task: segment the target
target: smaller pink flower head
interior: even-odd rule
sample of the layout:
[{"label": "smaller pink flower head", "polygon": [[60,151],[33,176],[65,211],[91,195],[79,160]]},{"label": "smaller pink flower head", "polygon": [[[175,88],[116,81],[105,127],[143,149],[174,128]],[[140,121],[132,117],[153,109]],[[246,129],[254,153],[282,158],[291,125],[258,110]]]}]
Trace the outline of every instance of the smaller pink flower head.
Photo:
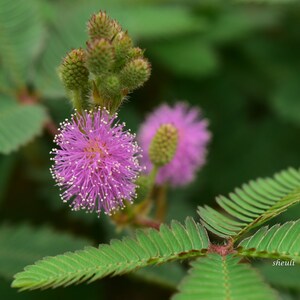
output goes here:
[{"label": "smaller pink flower head", "polygon": [[207,129],[208,122],[200,118],[200,110],[197,108],[189,108],[187,104],[183,103],[177,103],[173,108],[165,104],[156,109],[153,113],[149,115],[139,131],[138,140],[144,152],[142,163],[146,166],[147,172],[150,172],[152,168],[148,153],[150,144],[156,132],[161,125],[166,124],[171,124],[177,128],[178,132],[178,146],[174,157],[171,162],[160,169],[157,178],[157,184],[161,185],[167,183],[173,186],[182,186],[192,182],[197,171],[202,167],[205,162],[206,154],[206,147],[211,137],[210,133]]}]

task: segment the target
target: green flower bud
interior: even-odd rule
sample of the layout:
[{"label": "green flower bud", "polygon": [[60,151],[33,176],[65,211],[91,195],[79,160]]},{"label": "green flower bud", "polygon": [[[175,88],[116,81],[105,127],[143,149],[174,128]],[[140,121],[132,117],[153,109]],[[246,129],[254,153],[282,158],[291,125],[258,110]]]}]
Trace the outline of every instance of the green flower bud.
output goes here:
[{"label": "green flower bud", "polygon": [[118,101],[121,96],[121,89],[120,82],[118,77],[114,75],[109,75],[111,76],[103,76],[103,78],[100,78],[99,82],[99,86],[101,95],[102,96],[107,99],[112,100],[117,99]]},{"label": "green flower bud", "polygon": [[96,39],[105,38],[111,40],[116,34],[122,30],[120,25],[115,21],[108,17],[106,13],[101,11],[97,14],[93,14],[91,18],[88,23],[88,33],[92,40]]},{"label": "green flower bud", "polygon": [[129,90],[133,90],[141,86],[149,79],[151,71],[151,67],[149,62],[146,59],[142,58],[137,58],[127,63],[123,70],[121,72],[120,76],[121,82],[124,88],[128,88]]},{"label": "green flower bud", "polygon": [[143,58],[144,53],[144,49],[143,51],[142,49],[138,47],[133,47],[135,48],[131,48],[129,52],[129,55],[130,59]]},{"label": "green flower bud", "polygon": [[114,57],[114,50],[111,44],[108,40],[101,38],[88,43],[87,44],[87,65],[90,71],[95,74],[98,75],[105,74],[103,73],[108,73],[111,69],[115,60]]},{"label": "green flower bud", "polygon": [[115,51],[115,60],[116,58],[115,66],[115,70],[119,70],[122,69],[129,59],[130,50],[132,49],[132,45],[133,45],[132,41],[128,34],[124,32],[119,32],[113,40],[112,44],[113,44]]},{"label": "green flower bud", "polygon": [[81,49],[75,49],[68,53],[64,59],[59,69],[61,79],[66,88],[70,90],[79,90],[85,88],[88,82],[89,72],[85,65],[86,63],[86,59],[84,51]]},{"label": "green flower bud", "polygon": [[169,124],[162,124],[157,131],[150,145],[149,150],[149,156],[152,164],[158,167],[161,167],[169,163],[173,158],[176,152],[178,141],[178,131],[173,125]]}]

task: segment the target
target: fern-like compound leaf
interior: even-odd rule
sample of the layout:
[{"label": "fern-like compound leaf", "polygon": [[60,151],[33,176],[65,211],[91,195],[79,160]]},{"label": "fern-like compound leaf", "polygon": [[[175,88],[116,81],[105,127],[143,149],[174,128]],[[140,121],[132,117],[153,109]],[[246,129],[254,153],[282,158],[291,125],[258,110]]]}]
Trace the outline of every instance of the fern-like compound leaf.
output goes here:
[{"label": "fern-like compound leaf", "polygon": [[32,140],[33,138],[41,132],[44,123],[46,119],[46,113],[43,107],[39,105],[18,105],[12,101],[5,101],[5,99],[1,99],[0,110],[0,153],[7,154],[17,149],[21,146]]},{"label": "fern-like compound leaf", "polygon": [[54,257],[47,257],[26,268],[23,272],[16,274],[12,286],[21,290],[64,286],[89,280],[91,282],[109,275],[116,275],[123,274],[150,265],[162,264],[169,261],[204,255],[209,245],[208,237],[204,228],[200,225],[195,223],[192,218],[187,218],[184,226],[177,221],[173,221],[170,227],[162,224],[159,231],[152,229],[147,231],[137,230],[135,238],[126,237],[122,240],[112,240],[109,245],[101,245],[97,248],[89,247],[84,250],[74,252],[70,252]]},{"label": "fern-like compound leaf", "polygon": [[219,212],[207,206],[199,207],[199,212],[202,222],[207,229],[219,236],[226,238],[231,237],[235,240],[239,238],[246,232],[283,212],[289,207],[300,201],[300,171],[290,168],[277,174],[272,178],[258,179],[245,184],[240,188],[235,189],[235,193],[230,193],[228,197],[221,196],[217,198],[217,203],[226,211],[226,215]]},{"label": "fern-like compound leaf", "polygon": [[72,236],[65,233],[57,232],[47,227],[44,227],[36,229],[24,224],[16,226],[8,225],[5,224],[0,227],[0,276],[9,279],[19,270],[39,259],[40,259],[46,255],[55,255],[68,250],[75,250],[86,245],[91,243],[89,240],[81,238],[75,238]]},{"label": "fern-like compound leaf", "polygon": [[187,277],[185,277],[179,286],[179,293],[175,294],[172,300],[205,300],[209,299],[216,300],[271,300],[278,299],[276,293],[266,284],[263,281],[259,274],[247,264],[238,263],[240,259],[231,255],[225,256],[221,256],[217,254],[211,254],[205,258],[199,258],[192,263],[192,267]]},{"label": "fern-like compound leaf", "polygon": [[238,253],[244,256],[259,257],[274,258],[294,260],[296,262],[300,263],[300,220],[297,221],[291,221],[284,224],[280,226],[279,224],[273,226],[269,229],[267,226],[261,228],[253,235],[241,241],[238,247]]}]

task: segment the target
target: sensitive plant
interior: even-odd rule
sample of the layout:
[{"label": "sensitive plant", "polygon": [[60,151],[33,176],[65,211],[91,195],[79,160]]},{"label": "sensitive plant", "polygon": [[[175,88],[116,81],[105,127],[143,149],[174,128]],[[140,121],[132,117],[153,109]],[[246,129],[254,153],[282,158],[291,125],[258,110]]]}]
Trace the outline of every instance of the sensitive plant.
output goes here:
[{"label": "sensitive plant", "polygon": [[[152,164],[150,173],[137,178],[138,166],[135,155],[136,150],[129,153],[128,161],[134,162],[134,171],[129,167],[125,168],[132,176],[124,176],[132,192],[136,186],[137,197],[136,206],[128,203],[123,211],[115,214],[112,218],[117,225],[136,226],[150,226],[156,229],[138,230],[134,238],[125,238],[121,241],[113,240],[110,245],[101,245],[98,249],[92,248],[42,260],[27,268],[16,276],[13,286],[23,289],[54,287],[98,279],[107,275],[122,274],[148,265],[161,264],[169,261],[195,258],[190,273],[181,284],[175,299],[205,299],[209,298],[222,299],[275,299],[276,295],[249,266],[240,262],[241,257],[263,257],[289,259],[299,262],[299,221],[290,222],[269,228],[263,227],[251,236],[241,240],[249,231],[282,212],[299,201],[300,176],[298,171],[290,169],[265,180],[260,179],[245,185],[227,198],[222,196],[216,200],[225,211],[226,215],[209,207],[199,207],[201,225],[189,217],[183,225],[176,221],[172,222],[170,227],[150,218],[154,197],[155,183],[160,183],[158,177],[162,169],[172,165],[181,146],[181,127],[173,120],[164,120],[156,129],[144,151]],[[93,123],[99,116],[99,111],[103,114],[108,110],[106,123],[100,136],[108,136],[116,142],[123,133],[118,137],[113,134],[113,126],[107,126],[115,117],[115,113],[131,91],[140,86],[149,78],[150,66],[140,49],[133,46],[127,33],[122,31],[119,25],[105,14],[101,13],[93,16],[89,23],[89,31],[90,39],[87,44],[87,50],[77,49],[68,54],[60,69],[60,75],[74,107],[79,111],[72,120],[74,127],[78,128],[78,134],[70,137],[77,147],[83,139],[87,145],[82,149],[89,161],[85,166],[93,168],[93,159],[99,155],[101,165],[95,164],[94,172],[103,171],[107,163],[104,156],[110,153],[103,140],[97,140],[96,144],[90,145],[90,133],[84,130],[89,120],[93,126],[91,134],[102,122]],[[83,177],[83,182],[74,187],[73,182],[79,176],[67,179],[59,174],[66,171],[73,162],[67,159],[74,149],[65,149],[58,135],[56,140],[61,148],[54,151],[55,156],[54,161],[62,161],[62,169],[53,168],[57,182],[70,190],[66,193],[78,200],[79,207],[91,210],[95,208],[96,199],[105,201],[106,191],[100,189],[97,197],[85,202],[85,196],[81,197],[78,186],[86,188],[90,184],[94,185],[91,176]],[[199,161],[195,161],[197,168],[191,171],[193,176],[196,170],[203,162],[206,142],[209,138],[205,125],[201,125],[206,138],[196,136],[190,137],[199,144],[196,148]],[[223,242],[215,243],[209,240],[206,230],[224,239]],[[113,196],[122,207],[126,202],[126,196],[117,192]],[[82,167],[79,177],[90,170]],[[136,149],[130,136],[130,149]],[[66,123],[61,130],[69,127],[72,123]],[[104,210],[110,212],[110,206],[103,206]],[[75,159],[71,172],[76,169]],[[192,154],[186,151],[185,155]]]}]

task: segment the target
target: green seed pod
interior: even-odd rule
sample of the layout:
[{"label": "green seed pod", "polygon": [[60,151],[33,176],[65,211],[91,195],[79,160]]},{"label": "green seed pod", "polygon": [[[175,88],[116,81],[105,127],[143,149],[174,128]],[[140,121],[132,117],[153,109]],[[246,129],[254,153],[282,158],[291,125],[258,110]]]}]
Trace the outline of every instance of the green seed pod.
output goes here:
[{"label": "green seed pod", "polygon": [[110,71],[114,63],[115,59],[114,50],[111,44],[108,40],[102,38],[87,43],[87,65],[90,71],[96,75],[99,75],[107,73]]},{"label": "green seed pod", "polygon": [[88,33],[91,39],[93,40],[101,38],[106,38],[110,40],[119,32],[122,30],[120,25],[115,21],[110,18],[105,12],[100,11],[98,14],[94,14],[91,18],[88,23]]},{"label": "green seed pod", "polygon": [[152,163],[154,165],[157,167],[161,167],[169,163],[173,158],[175,154],[177,149],[178,139],[178,130],[171,124],[164,124],[160,126],[153,138],[149,148],[149,156]]},{"label": "green seed pod", "polygon": [[115,52],[115,61],[116,59],[115,66],[115,70],[121,70],[129,60],[130,51],[132,48],[132,44],[133,46],[132,40],[127,33],[123,32],[119,32],[115,37],[113,40],[112,45],[114,46]]},{"label": "green seed pod", "polygon": [[62,81],[66,88],[70,90],[81,90],[87,86],[89,76],[89,72],[85,65],[86,63],[86,59],[84,51],[81,49],[75,49],[70,52],[67,55],[64,59],[59,69],[60,74],[59,74]]},{"label": "green seed pod", "polygon": [[141,86],[149,79],[151,71],[151,67],[149,62],[146,59],[142,58],[137,58],[127,63],[123,70],[121,72],[120,76],[121,82],[124,88],[128,88],[129,90],[133,90]]}]

